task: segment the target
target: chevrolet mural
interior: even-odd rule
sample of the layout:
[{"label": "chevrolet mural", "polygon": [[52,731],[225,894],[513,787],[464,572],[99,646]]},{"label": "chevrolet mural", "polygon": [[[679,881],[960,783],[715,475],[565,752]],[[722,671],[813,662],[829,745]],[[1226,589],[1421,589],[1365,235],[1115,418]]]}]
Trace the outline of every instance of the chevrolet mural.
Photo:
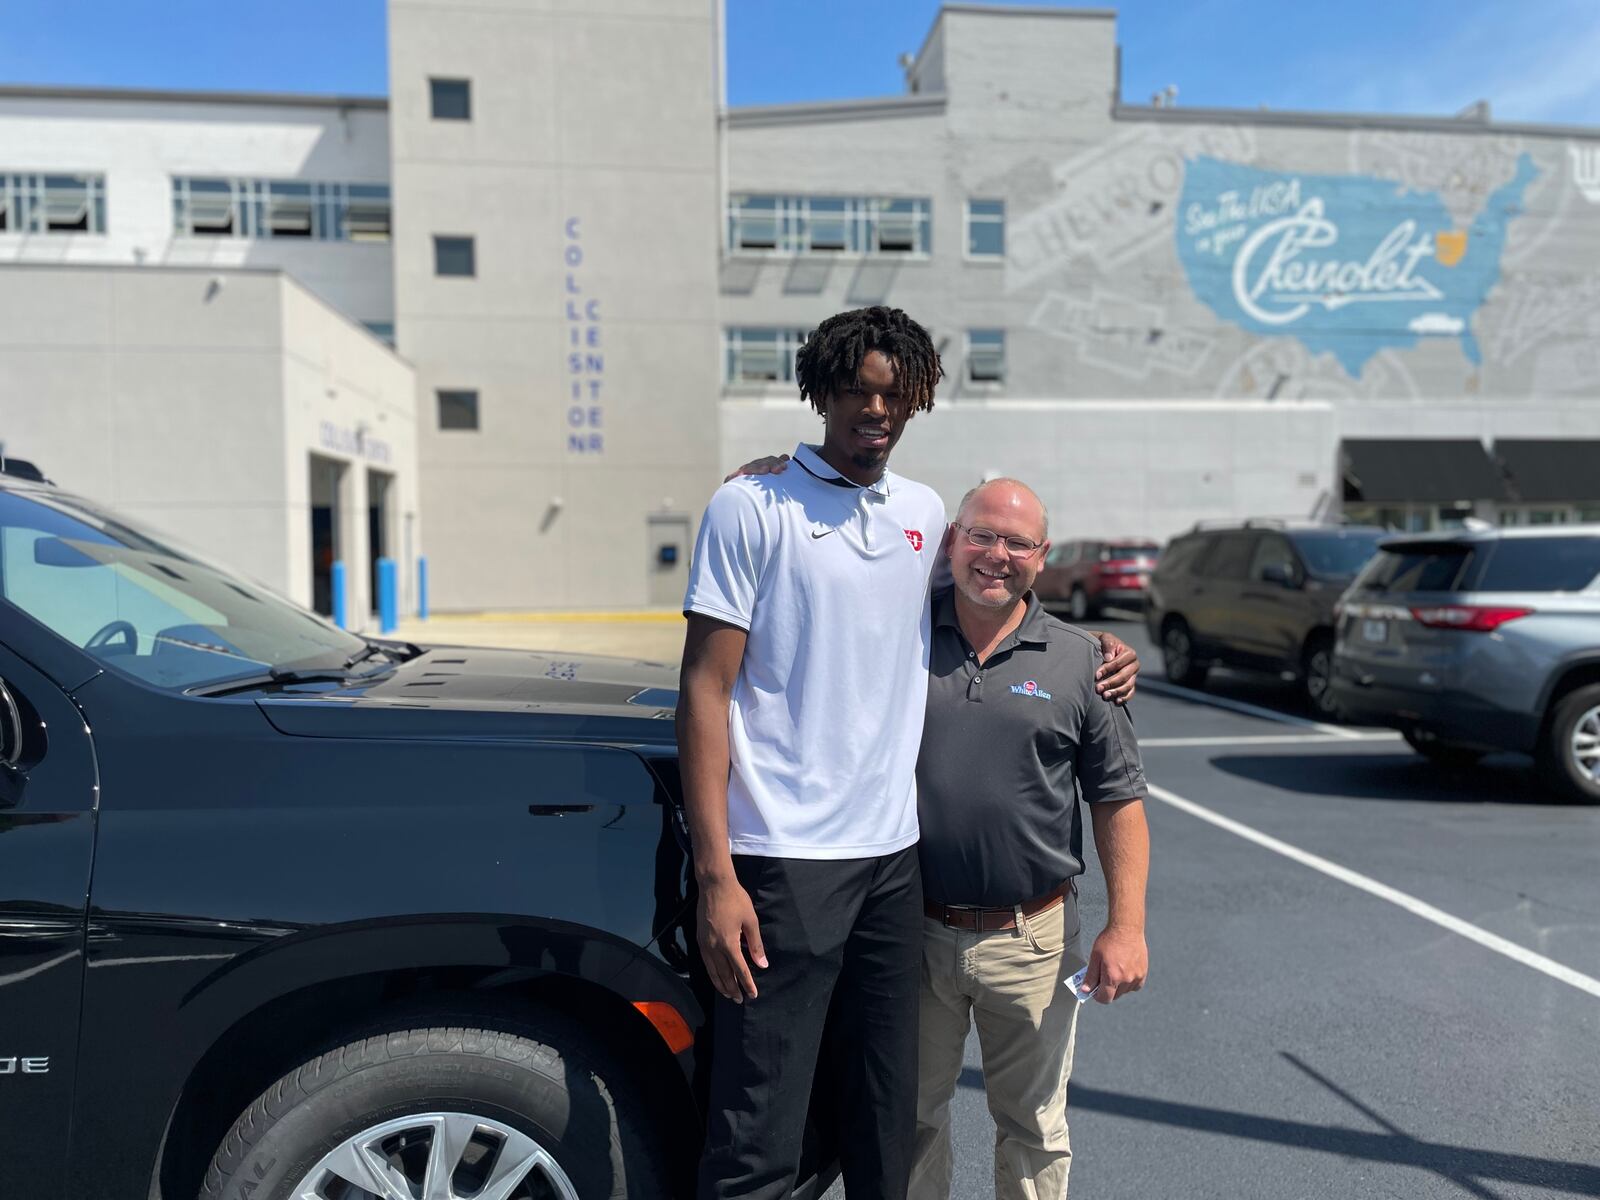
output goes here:
[{"label": "chevrolet mural", "polygon": [[1255,334],[1294,336],[1313,354],[1330,351],[1349,375],[1358,378],[1367,362],[1384,348],[1409,348],[1425,337],[1455,337],[1469,363],[1480,365],[1483,357],[1472,327],[1474,316],[1499,278],[1508,227],[1521,213],[1524,193],[1539,173],[1528,154],[1521,155],[1511,180],[1492,192],[1470,223],[1458,225],[1440,195],[1377,177],[1270,171],[1203,156],[1187,163],[1176,228],[1177,253],[1192,291],[1219,318]]}]

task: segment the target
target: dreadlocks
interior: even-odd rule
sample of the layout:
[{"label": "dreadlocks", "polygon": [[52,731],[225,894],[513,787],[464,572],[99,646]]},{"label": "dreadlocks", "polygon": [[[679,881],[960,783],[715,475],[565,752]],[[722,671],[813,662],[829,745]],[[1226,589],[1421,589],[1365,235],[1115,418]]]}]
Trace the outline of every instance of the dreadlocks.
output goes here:
[{"label": "dreadlocks", "polygon": [[868,352],[878,350],[891,361],[906,402],[906,417],[933,408],[935,387],[944,374],[938,354],[926,330],[900,309],[876,306],[840,313],[822,322],[799,349],[795,366],[801,397],[820,413],[825,412],[826,397],[842,383],[854,381]]}]

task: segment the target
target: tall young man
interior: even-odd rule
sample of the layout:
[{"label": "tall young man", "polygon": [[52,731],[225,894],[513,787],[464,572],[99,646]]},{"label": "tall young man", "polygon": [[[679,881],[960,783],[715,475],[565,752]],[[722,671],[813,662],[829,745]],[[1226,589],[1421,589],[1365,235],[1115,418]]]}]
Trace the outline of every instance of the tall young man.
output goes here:
[{"label": "tall young man", "polygon": [[801,392],[825,418],[823,445],[797,447],[794,471],[733,479],[715,493],[700,528],[685,605],[688,621],[678,718],[681,767],[699,891],[698,945],[719,1000],[714,1019],[708,1130],[698,1183],[699,1197],[786,1198],[793,1186],[825,1021],[836,1053],[842,1169],[851,1200],[903,1200],[908,1184],[916,1121],[917,1005],[923,901],[918,865],[915,770],[927,689],[928,583],[944,529],[944,506],[933,490],[887,472],[887,461],[910,416],[931,407],[941,364],[926,331],[899,310],[877,307],[840,314],[822,323],[802,347],[796,364]]}]

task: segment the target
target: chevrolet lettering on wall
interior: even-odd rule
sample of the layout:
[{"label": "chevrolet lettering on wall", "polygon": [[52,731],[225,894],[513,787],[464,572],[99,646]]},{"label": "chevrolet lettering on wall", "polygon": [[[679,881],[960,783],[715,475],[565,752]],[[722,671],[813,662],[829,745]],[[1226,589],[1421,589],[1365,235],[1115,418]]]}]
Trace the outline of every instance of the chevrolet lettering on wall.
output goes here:
[{"label": "chevrolet lettering on wall", "polygon": [[[677,670],[642,661],[363,639],[95,504],[8,470],[0,460],[0,876],[7,888],[0,932],[5,1049],[0,1052],[0,1197],[22,1200],[283,1200],[383,1196],[605,1197],[664,1200],[692,1194],[713,996],[695,940],[694,875],[674,740]],[[820,1197],[835,1177],[834,1128],[822,1112],[805,1136],[798,1200]]]}]

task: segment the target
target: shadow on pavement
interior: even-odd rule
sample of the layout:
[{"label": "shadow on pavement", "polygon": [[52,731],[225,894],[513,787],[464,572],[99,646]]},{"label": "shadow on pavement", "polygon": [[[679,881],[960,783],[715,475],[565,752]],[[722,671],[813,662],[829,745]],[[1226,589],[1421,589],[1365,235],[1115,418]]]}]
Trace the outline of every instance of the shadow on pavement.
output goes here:
[{"label": "shadow on pavement", "polygon": [[[1359,1102],[1291,1054],[1281,1056],[1382,1127],[1382,1133],[1146,1098],[1074,1084],[1069,1089],[1069,1110],[1085,1110],[1203,1132],[1432,1171],[1486,1200],[1495,1200],[1497,1195],[1477,1181],[1523,1184],[1585,1196],[1600,1195],[1600,1166],[1426,1141],[1407,1134]],[[959,1078],[959,1086],[983,1089],[982,1072],[966,1067]]]},{"label": "shadow on pavement", "polygon": [[1448,770],[1418,757],[1392,753],[1361,755],[1298,754],[1291,756],[1225,756],[1209,759],[1210,765],[1229,775],[1300,794],[1343,798],[1451,803],[1499,803],[1559,806],[1561,802],[1550,797],[1527,761],[1513,756],[1498,756],[1487,759],[1468,770]]}]

